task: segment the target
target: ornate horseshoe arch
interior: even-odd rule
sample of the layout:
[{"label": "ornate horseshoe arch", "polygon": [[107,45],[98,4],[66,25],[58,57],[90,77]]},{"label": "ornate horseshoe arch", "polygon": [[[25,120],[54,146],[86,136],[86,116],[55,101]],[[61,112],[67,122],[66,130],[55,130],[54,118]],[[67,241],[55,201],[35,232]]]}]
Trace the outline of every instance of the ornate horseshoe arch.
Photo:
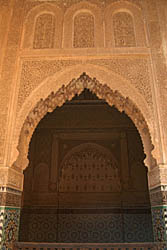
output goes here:
[{"label": "ornate horseshoe arch", "polygon": [[85,88],[89,89],[92,93],[96,94],[98,98],[103,99],[111,106],[115,106],[120,112],[125,112],[131,119],[134,123],[140,134],[143,143],[144,151],[146,155],[145,163],[148,167],[152,166],[155,161],[150,152],[154,149],[152,144],[148,126],[141,112],[136,106],[128,97],[124,98],[117,90],[113,91],[110,87],[105,84],[104,85],[94,78],[90,78],[86,73],[83,73],[78,79],[74,79],[66,86],[63,85],[56,93],[52,92],[45,100],[41,99],[36,105],[34,109],[30,112],[25,121],[21,130],[18,147],[19,154],[16,160],[13,165],[24,170],[27,166],[29,162],[27,158],[29,146],[30,141],[33,133],[40,120],[45,116],[47,112],[52,112],[55,108],[63,105],[66,101],[70,101],[76,94],[79,95]]}]

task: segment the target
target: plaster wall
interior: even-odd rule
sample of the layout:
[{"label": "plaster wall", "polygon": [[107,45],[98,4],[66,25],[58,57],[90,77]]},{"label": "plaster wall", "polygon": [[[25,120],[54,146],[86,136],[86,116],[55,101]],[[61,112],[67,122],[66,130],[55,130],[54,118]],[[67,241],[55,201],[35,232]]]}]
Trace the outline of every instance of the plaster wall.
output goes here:
[{"label": "plaster wall", "polygon": [[[125,111],[130,117],[139,131],[147,158],[145,162],[148,168],[148,172],[151,203],[155,205],[167,204],[166,186],[167,182],[167,168],[166,163],[167,159],[167,109],[166,105],[167,85],[167,0],[91,0],[87,1],[81,0],[64,1],[60,0],[0,0],[0,140],[0,206],[20,207],[20,195],[23,188],[23,170],[28,164],[27,158],[29,141],[33,132],[41,118],[49,111],[50,113],[56,106],[60,106],[66,101],[73,97],[74,93],[80,93],[85,85],[100,97],[104,97],[112,107],[113,103],[120,111]],[[154,213],[155,222],[159,215],[155,208]],[[73,91],[73,85],[78,87],[77,91]],[[162,213],[166,213],[166,209],[162,208]],[[52,98],[55,94],[56,100]]]},{"label": "plaster wall", "polygon": [[[12,1],[1,2],[1,15],[0,22],[2,33],[0,44],[2,53],[1,62],[1,140],[0,162],[2,167],[11,166],[16,159],[19,153],[17,149],[21,129],[25,120],[29,113],[41,98],[45,98],[49,95],[51,91],[55,91],[63,84],[68,84],[70,80],[77,77],[85,71],[92,77],[96,77],[103,84],[110,85],[111,89],[117,89],[125,98],[128,97],[133,101],[142,113],[148,125],[154,147],[153,154],[157,161],[157,164],[166,164],[165,123],[166,116],[164,107],[165,103],[166,83],[166,24],[165,20],[166,16],[166,2],[161,0],[157,1],[152,1],[148,0],[142,1],[88,1],[71,1],[67,3],[59,1]],[[95,42],[93,49],[81,44],[80,48],[74,48],[72,43],[74,38],[74,17],[80,12],[84,14],[87,12],[94,16],[94,25],[93,29]],[[48,15],[52,15],[56,18],[53,38],[54,42],[53,47],[49,48],[33,48],[33,43],[35,35],[35,27],[38,17],[44,13]],[[136,42],[135,46],[128,45],[128,38],[126,44],[118,46],[119,37],[115,37],[113,19],[114,13],[129,13],[133,19],[134,31]],[[119,79],[116,84],[115,77]],[[50,78],[50,83],[46,80]],[[114,79],[113,83],[110,82]]]}]

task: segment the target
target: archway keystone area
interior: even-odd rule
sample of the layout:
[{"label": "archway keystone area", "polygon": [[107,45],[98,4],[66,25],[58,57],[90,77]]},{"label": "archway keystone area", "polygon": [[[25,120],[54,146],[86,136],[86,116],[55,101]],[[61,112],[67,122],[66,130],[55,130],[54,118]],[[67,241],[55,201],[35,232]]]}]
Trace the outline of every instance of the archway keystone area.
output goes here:
[{"label": "archway keystone area", "polygon": [[63,105],[66,101],[70,101],[75,95],[79,95],[85,88],[89,89],[92,93],[96,94],[98,98],[105,100],[110,106],[114,106],[121,112],[125,112],[131,119],[133,121],[139,132],[143,143],[144,149],[146,156],[145,163],[147,167],[154,166],[152,165],[156,163],[151,154],[151,151],[154,149],[152,144],[148,126],[140,110],[136,106],[128,97],[124,98],[117,90],[113,91],[110,87],[105,84],[100,83],[96,78],[90,78],[86,73],[82,73],[78,79],[72,79],[70,83],[66,86],[63,85],[56,93],[52,92],[45,100],[41,99],[36,105],[34,109],[30,112],[25,121],[22,128],[19,140],[18,148],[19,154],[17,159],[13,165],[24,170],[28,164],[27,154],[28,155],[29,144],[33,133],[40,120],[45,116],[47,112],[52,112],[55,108]]}]

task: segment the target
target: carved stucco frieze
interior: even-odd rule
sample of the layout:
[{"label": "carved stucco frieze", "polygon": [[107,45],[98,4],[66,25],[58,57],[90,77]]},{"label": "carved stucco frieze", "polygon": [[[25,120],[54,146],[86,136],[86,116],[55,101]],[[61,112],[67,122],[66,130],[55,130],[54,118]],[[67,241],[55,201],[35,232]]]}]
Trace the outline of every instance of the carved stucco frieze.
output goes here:
[{"label": "carved stucco frieze", "polygon": [[11,98],[12,100],[10,91],[12,91],[13,84],[15,73],[16,75],[16,70],[15,65],[16,67],[17,56],[20,38],[21,29],[20,24],[22,20],[22,13],[23,1],[19,2],[20,1],[15,1],[15,5],[11,8],[12,1],[6,0],[5,1],[1,0],[0,3],[0,9],[2,8],[3,15],[2,17],[3,21],[1,29],[1,36],[3,37],[4,41],[2,45],[1,61],[2,65],[0,69],[0,92],[1,96],[0,115],[1,113],[0,120],[0,161],[3,165],[5,158],[5,146],[7,135],[7,123],[8,117]]},{"label": "carved stucco frieze", "polygon": [[31,93],[35,88],[39,86],[39,85],[45,78],[50,76],[59,71],[68,67],[81,63],[81,61],[79,60],[58,60],[42,61],[38,60],[40,61],[24,61],[22,65],[22,69],[19,92],[18,101],[17,105],[18,105],[17,109],[19,110],[23,104],[25,100]]},{"label": "carved stucco frieze", "polygon": [[[164,145],[164,149],[166,149],[167,145],[167,111],[166,106],[167,88],[167,65],[165,64],[165,60],[164,55],[160,52],[158,53],[153,55],[155,61],[157,77],[158,96],[159,100],[160,110],[161,123],[163,124],[163,128],[164,132],[163,131]],[[167,160],[167,155],[166,157],[166,162]]]},{"label": "carved stucco frieze", "polygon": [[[52,92],[45,100],[41,99],[37,104],[34,109],[30,112],[23,125],[19,141],[18,149],[19,155],[14,165],[15,166],[19,167],[24,169],[28,164],[28,160],[27,158],[29,143],[34,130],[39,122],[45,115],[48,112],[52,112],[56,107],[61,106],[68,100],[71,100],[76,94],[80,94],[85,88],[87,88],[94,93],[101,99],[105,99],[110,106],[114,105],[120,112],[124,111],[133,121],[140,132],[142,139],[147,138],[148,141],[147,144],[151,143],[148,150],[153,149],[150,136],[148,127],[146,122],[143,116],[134,103],[128,98],[124,98],[118,91],[114,91],[109,88],[106,84],[104,85],[99,82],[94,78],[93,79],[84,73],[77,79],[74,79],[66,86],[63,85],[56,93]],[[151,151],[149,151],[147,156],[151,155]]]},{"label": "carved stucco frieze", "polygon": [[[5,139],[6,125],[6,121],[7,117],[6,119],[6,113],[5,115],[3,111],[3,107],[6,108],[3,106],[7,106],[5,105],[3,105],[3,101],[2,104],[2,113],[0,108],[0,112],[1,114],[0,117],[0,125],[1,123],[0,130],[0,163],[3,163],[4,155],[4,145]],[[1,87],[0,89],[1,91]]]},{"label": "carved stucco frieze", "polygon": [[[74,15],[79,9],[83,15],[83,10],[87,10],[93,14],[94,18],[94,34],[90,25],[84,25],[84,30],[82,24],[82,31],[79,26],[76,33],[77,35],[77,39],[74,33],[74,47],[76,47],[76,39],[77,40],[80,39],[80,33],[83,33],[83,31],[91,34],[88,34],[87,38],[82,38],[85,47],[85,40],[88,47],[92,47],[92,43],[93,44],[98,47],[104,47],[103,30],[103,20],[102,16],[109,6],[113,4],[122,10],[122,4],[126,3],[126,7],[133,7],[139,11],[139,14],[133,13],[136,17],[135,25],[137,30],[136,34],[139,34],[138,39],[137,45],[141,47],[144,45],[145,47],[145,37],[143,28],[139,28],[141,24],[141,19],[140,14],[142,1],[138,0],[129,0],[125,1],[115,0],[106,0],[102,1],[98,0],[94,0],[86,1],[82,0],[62,1],[41,1],[27,1],[24,7],[24,14],[25,18],[24,23],[28,23],[29,27],[28,30],[23,28],[24,37],[23,48],[29,48],[33,46],[29,43],[32,43],[31,38],[33,31],[34,33],[34,28],[35,16],[39,16],[39,14],[46,11],[46,10],[50,12],[54,12],[54,8],[59,8],[58,13],[55,13],[55,18],[61,12],[62,17],[57,18],[62,19],[64,13],[64,23],[59,23],[55,30],[56,31],[55,40],[60,35],[58,30],[64,29],[63,47],[72,47],[73,22]],[[55,47],[61,47],[60,42],[56,42]],[[94,41],[92,41],[93,35],[94,35]],[[92,40],[91,41],[86,41],[87,39]],[[74,22],[74,28],[75,26],[75,20]],[[88,18],[85,20],[88,21]],[[108,20],[109,22],[112,20]],[[64,28],[62,27],[64,24]],[[35,15],[34,17],[33,12]],[[112,18],[112,12],[111,15]],[[139,25],[136,24],[139,23]]]},{"label": "carved stucco frieze", "polygon": [[1,168],[0,171],[1,171],[0,178],[0,186],[3,186],[7,184],[8,174],[8,168]]},{"label": "carved stucco frieze", "polygon": [[[72,0],[68,1],[56,0],[51,0],[48,2],[50,2],[57,5],[65,10],[71,7],[72,5],[77,4],[81,2],[87,2],[84,0]],[[103,8],[112,3],[119,2],[121,1],[119,0],[89,0],[90,3],[98,5],[98,7],[99,7]],[[33,6],[35,6],[42,3],[47,2],[47,0],[25,0],[27,1],[27,5],[29,5],[29,8]],[[140,7],[142,6],[142,0],[127,0],[125,1],[136,5]],[[125,0],[121,0],[123,1]]]},{"label": "carved stucco frieze", "polygon": [[[166,132],[167,130],[167,112],[166,105],[167,89],[167,80],[165,81],[164,82],[163,87],[160,88],[161,104],[162,109],[161,110],[162,114],[162,118],[165,131],[164,136],[166,140],[167,138]],[[167,143],[165,139],[166,145],[164,146],[167,146]]]},{"label": "carved stucco frieze", "polygon": [[148,59],[141,59],[133,58],[129,59],[124,58],[120,59],[114,59],[110,60],[106,59],[95,60],[91,60],[88,62],[94,64],[98,65],[103,66],[122,76],[127,79],[130,80],[131,84],[143,95],[148,104],[151,109],[153,109],[152,95],[151,91],[150,76],[149,63]]},{"label": "carved stucco frieze", "polygon": [[1,9],[3,7],[9,6],[10,0],[7,0],[3,1],[5,0],[0,0],[0,5]]},{"label": "carved stucco frieze", "polygon": [[163,49],[163,36],[166,32],[164,30],[161,26],[161,16],[159,12],[158,14],[158,10],[162,4],[164,10],[166,6],[164,5],[162,1],[156,1],[146,0],[144,2],[146,10],[147,20],[149,32],[150,47],[151,47],[150,51],[152,60],[152,64],[154,68],[155,81],[156,91],[156,101],[158,104],[159,119],[160,119],[159,125],[161,128],[161,136],[160,134],[162,144],[163,160],[162,160],[166,165],[167,159],[167,149],[166,151],[167,145],[167,135],[166,137],[167,131],[167,121],[166,116],[167,118],[166,105],[166,100],[167,90],[166,92],[167,86],[166,82],[167,76],[167,66],[165,61],[165,57]]},{"label": "carved stucco frieze", "polygon": [[16,188],[20,190],[22,190],[23,186],[23,175],[22,173],[18,173],[18,172],[10,168],[9,169],[8,180],[8,184],[7,184],[9,187]]},{"label": "carved stucco frieze", "polygon": [[159,185],[160,183],[159,169],[158,168],[154,168],[153,170],[148,173],[148,184],[150,189],[155,187]]},{"label": "carved stucco frieze", "polygon": [[[130,80],[130,82],[139,92],[139,93],[143,95],[150,108],[153,109],[152,96],[151,90],[150,81],[149,63],[147,59],[132,59],[121,58],[117,59],[104,59],[88,60],[84,62],[105,67],[115,73],[124,77],[125,79]],[[45,78],[50,76],[59,71],[68,67],[82,63],[82,60],[52,60],[48,61],[24,61],[22,65],[22,71],[21,76],[17,110],[21,108],[23,104],[26,99],[31,93]]]}]

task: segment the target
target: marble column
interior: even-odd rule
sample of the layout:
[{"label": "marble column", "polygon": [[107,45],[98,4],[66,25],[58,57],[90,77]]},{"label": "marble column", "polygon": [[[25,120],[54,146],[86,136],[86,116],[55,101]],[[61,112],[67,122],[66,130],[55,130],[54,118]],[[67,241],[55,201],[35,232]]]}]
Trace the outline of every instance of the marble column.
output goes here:
[{"label": "marble column", "polygon": [[1,167],[0,170],[0,249],[3,250],[12,250],[12,246],[14,242],[18,240],[19,222],[20,218],[21,198],[22,192],[23,174],[17,170],[11,168],[5,167]]}]

